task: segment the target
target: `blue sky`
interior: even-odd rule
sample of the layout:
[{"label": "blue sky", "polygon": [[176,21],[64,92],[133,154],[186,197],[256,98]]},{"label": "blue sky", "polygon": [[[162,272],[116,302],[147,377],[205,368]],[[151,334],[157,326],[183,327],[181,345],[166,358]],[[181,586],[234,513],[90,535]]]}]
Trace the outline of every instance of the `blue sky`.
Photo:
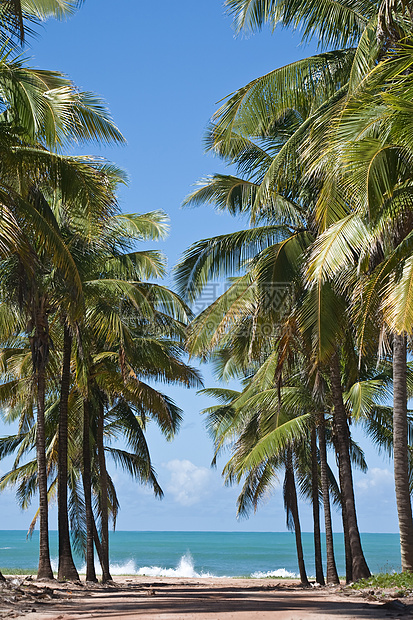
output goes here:
[{"label": "blue sky", "polygon": [[[26,53],[32,66],[62,71],[71,77],[81,90],[92,90],[105,98],[116,122],[129,143],[126,147],[100,149],[93,144],[82,151],[100,155],[114,161],[128,172],[131,184],[120,193],[122,209],[134,213],[163,208],[171,217],[170,237],[158,246],[167,254],[170,268],[174,265],[183,251],[195,240],[239,229],[244,224],[224,214],[217,214],[209,207],[181,210],[180,205],[196,181],[205,175],[223,170],[219,161],[203,153],[202,139],[209,119],[217,108],[216,102],[256,77],[314,52],[314,46],[300,46],[300,37],[284,29],[272,34],[267,30],[250,37],[236,37],[220,0],[190,0],[147,2],[126,1],[115,3],[108,0],[86,0],[81,10],[67,22],[47,22]],[[112,468],[111,472],[117,484],[121,506],[117,529],[144,530],[223,530],[284,531],[285,521],[280,489],[249,520],[237,522],[235,518],[236,489],[223,488],[218,470],[208,468],[213,450],[198,412],[212,402],[192,391],[166,388],[184,411],[184,424],[176,441],[167,444],[155,428],[148,431],[153,460],[166,496],[162,502],[153,499],[147,490],[133,483],[118,470]],[[376,456],[371,447],[366,448],[370,470],[366,475],[356,473],[356,493],[361,531],[398,531],[392,486],[392,465]],[[1,496],[0,529],[26,529],[31,521],[35,508],[24,514],[15,506],[13,491],[8,491]],[[312,530],[310,508],[302,506],[303,531]],[[204,366],[205,385],[212,386],[213,378]],[[56,527],[56,512],[53,508],[50,527]],[[341,530],[338,514],[334,518],[335,531]],[[0,462],[0,472],[6,472],[9,462]],[[0,427],[0,432],[8,433],[8,428]]]}]

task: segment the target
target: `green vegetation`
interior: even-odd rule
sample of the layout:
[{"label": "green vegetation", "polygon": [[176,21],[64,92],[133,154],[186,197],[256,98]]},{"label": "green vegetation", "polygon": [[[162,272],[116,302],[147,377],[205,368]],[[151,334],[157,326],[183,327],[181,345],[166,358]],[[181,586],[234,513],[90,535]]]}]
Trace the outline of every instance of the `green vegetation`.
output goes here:
[{"label": "green vegetation", "polygon": [[407,596],[413,589],[413,573],[410,571],[406,571],[401,573],[389,573],[373,574],[370,578],[361,580],[351,586],[352,589],[359,590],[370,588],[378,588],[383,589],[394,588],[398,589],[396,593],[398,597]]},{"label": "green vegetation", "polygon": [[26,569],[15,568],[1,567],[0,570],[3,575],[35,575],[37,571],[36,567],[34,567]]}]

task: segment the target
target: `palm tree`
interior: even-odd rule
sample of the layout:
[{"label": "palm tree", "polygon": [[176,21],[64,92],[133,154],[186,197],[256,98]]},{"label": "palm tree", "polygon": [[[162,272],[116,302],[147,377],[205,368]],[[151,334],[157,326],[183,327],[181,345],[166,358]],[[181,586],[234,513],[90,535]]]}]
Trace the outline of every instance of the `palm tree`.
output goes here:
[{"label": "palm tree", "polygon": [[[402,38],[411,39],[411,17],[406,14],[405,5],[386,2],[375,4],[358,3],[357,8],[336,2],[332,12],[330,2],[319,3],[315,12],[313,2],[292,3],[281,3],[271,0],[260,2],[253,0],[227,0],[227,6],[235,16],[239,28],[250,27],[254,29],[268,21],[274,26],[278,23],[303,27],[304,39],[317,35],[322,46],[339,44],[345,45],[358,40],[360,45],[369,39],[376,42],[379,60]],[[397,99],[393,95],[395,86],[390,79],[389,93],[385,91],[386,77],[383,81],[383,66],[372,67],[371,75],[364,79],[362,91],[367,92],[368,117],[361,114],[360,93],[350,88],[350,103],[344,113],[348,121],[339,124],[337,145],[342,149],[343,140],[347,142],[346,169],[349,170],[349,160],[369,160],[375,169],[368,182],[376,185],[377,192],[375,197],[389,195],[385,180],[391,164],[394,172],[398,173],[400,163],[406,161],[406,150],[392,161],[386,156],[394,147],[389,139],[389,124],[383,124],[384,101],[390,108],[392,116],[404,117],[404,123],[398,125],[398,137],[404,139],[407,135],[409,122],[404,97],[409,94],[406,79],[409,72],[405,67],[398,73],[393,70],[395,65],[406,64],[405,50],[401,46],[389,59],[388,66],[396,79]],[[407,424],[406,375],[406,345],[404,331],[411,333],[411,320],[393,335],[394,385],[395,480],[401,542],[402,564],[404,570],[413,570],[413,527],[411,503],[408,490]],[[341,173],[334,181],[334,200],[344,206],[341,196],[338,200],[337,185],[346,183]],[[348,209],[339,208],[328,224],[348,215]],[[387,290],[390,301],[388,307],[395,309],[393,290]],[[381,124],[383,128],[382,139],[378,138],[377,129]],[[355,131],[353,141],[348,131],[350,124]],[[343,165],[343,156],[338,156],[337,169]],[[409,231],[404,230],[396,245],[407,235]],[[331,203],[331,186],[325,193]],[[348,189],[356,177],[351,173]],[[385,268],[381,265],[378,270],[384,275]],[[370,205],[374,194],[370,191]],[[381,160],[381,171],[376,164]],[[353,204],[358,204],[360,193]],[[377,97],[383,98],[377,106]],[[363,131],[362,124],[370,129]],[[383,146],[383,139],[387,141],[387,146]],[[337,396],[338,409],[340,404]],[[386,73],[386,61],[384,67]]]},{"label": "palm tree", "polygon": [[[123,139],[99,101],[86,93],[77,93],[69,81],[58,74],[50,72],[31,72],[19,62],[11,66],[2,66],[6,78],[2,83],[2,95],[7,105],[3,115],[9,135],[9,127],[20,126],[25,127],[27,144],[14,140],[18,150],[10,153],[14,158],[19,168],[20,186],[17,191],[23,194],[17,203],[21,212],[23,204],[42,204],[43,211],[46,203],[42,194],[43,186],[50,184],[50,175],[52,166],[58,175],[56,180],[60,188],[65,187],[61,194],[68,207],[73,201],[69,193],[85,206],[86,195],[92,180],[90,163],[79,162],[84,172],[76,191],[72,184],[69,190],[62,166],[66,167],[70,159],[46,153],[40,143],[56,148],[63,145],[69,135],[71,140],[78,138],[83,140],[93,138],[119,141]],[[32,332],[33,362],[38,388],[38,448],[39,468],[45,473],[43,414],[45,393],[44,379],[48,356],[48,328],[47,315],[50,311],[47,296],[36,290],[35,278],[29,278],[32,283],[32,292],[27,306],[31,315],[27,328]],[[47,509],[47,478],[43,473],[39,478],[39,486],[41,506],[41,546],[39,576],[51,578],[52,574],[48,558]],[[50,225],[54,226],[53,220],[46,208],[46,218],[38,208],[34,214],[38,221],[40,216],[49,228],[47,246],[52,238],[60,247],[60,252],[51,252],[50,257],[60,256],[60,268],[66,259],[74,283],[79,283],[79,278],[68,252],[63,260],[61,249],[65,247],[54,230],[51,236]],[[59,572],[60,576],[76,578],[77,573],[70,555],[68,544],[68,524],[63,512],[60,533],[60,544],[65,562]],[[46,170],[40,168],[41,176],[36,181],[36,186],[32,186],[30,166],[39,171],[39,165],[48,167],[46,182],[44,178]],[[2,175],[3,183],[8,180],[12,171],[10,158]],[[106,181],[100,177],[101,195],[107,196]],[[65,494],[66,485],[64,481],[64,465],[59,492]],[[101,172],[95,172],[94,188]],[[29,189],[28,198],[24,195],[24,184]],[[108,205],[114,200],[110,194]],[[65,437],[62,433],[61,441],[63,446]],[[101,203],[102,207],[107,201],[105,197]],[[63,496],[60,506],[65,504]],[[22,170],[22,163],[28,171]]]},{"label": "palm tree", "polygon": [[[256,81],[235,94],[221,112],[223,122],[213,126],[210,132],[210,139],[218,152],[237,162],[242,171],[247,169],[251,178],[241,179],[216,175],[202,188],[189,197],[189,201],[196,203],[206,200],[213,201],[221,208],[226,207],[233,213],[251,210],[252,222],[267,223],[247,231],[200,242],[188,250],[177,270],[181,291],[192,299],[199,293],[206,279],[225,271],[247,268],[252,272],[245,281],[246,296],[252,285],[263,291],[283,282],[294,282],[296,289],[296,303],[303,307],[300,320],[309,340],[315,342],[315,357],[318,364],[335,359],[335,349],[339,326],[336,320],[336,306],[342,306],[342,301],[325,288],[323,313],[329,313],[330,331],[319,330],[320,321],[316,320],[318,310],[313,305],[319,298],[310,293],[303,302],[300,271],[305,252],[313,240],[315,206],[313,202],[317,197],[317,183],[307,186],[302,183],[302,173],[297,163],[295,140],[308,122],[302,122],[298,111],[295,115],[283,113],[276,126],[269,126],[264,134],[263,121],[259,130],[256,125],[257,117],[251,123],[261,141],[272,146],[273,157],[262,148],[236,132],[239,123],[240,132],[245,131],[248,120],[244,112],[244,105],[249,111],[254,104],[259,115],[259,103],[263,88],[280,80],[285,71],[280,70],[262,80],[258,87]],[[241,303],[247,301],[239,294],[232,306],[214,305],[194,324],[189,341],[191,353],[198,353],[213,346],[220,332],[227,330],[230,316],[233,324],[242,316]],[[348,441],[342,440],[339,447],[343,454],[341,462],[346,470],[343,492],[349,507],[354,563],[354,574],[360,578],[369,574],[361,547],[355,512]],[[342,431],[348,434],[347,421],[342,403],[342,384],[332,381],[336,394],[336,416]],[[266,179],[284,164],[289,160],[288,176],[282,172],[273,191],[266,189]],[[295,105],[300,106],[301,115],[305,110],[302,98],[290,96]],[[245,313],[254,311],[248,300]],[[315,59],[303,63],[308,69]],[[245,261],[253,257],[252,268]],[[247,99],[248,91],[252,91],[251,98]],[[337,369],[331,366],[330,373]]]},{"label": "palm tree", "polygon": [[[74,9],[78,2],[70,1],[40,0],[36,3],[16,0],[1,4],[2,26],[1,35],[6,44],[2,46],[0,89],[2,101],[2,112],[0,122],[2,141],[1,196],[3,216],[1,224],[2,256],[18,252],[26,268],[33,257],[33,250],[26,241],[19,222],[30,219],[37,229],[46,246],[54,246],[51,254],[62,267],[67,256],[62,258],[63,247],[48,215],[44,216],[36,206],[43,201],[38,185],[43,183],[47,166],[49,178],[51,171],[55,182],[60,182],[63,159],[46,152],[44,146],[54,148],[63,146],[64,142],[94,138],[119,141],[124,139],[109,117],[101,102],[88,93],[79,93],[72,83],[59,73],[27,69],[21,60],[9,61],[10,35],[23,42],[26,28],[25,21],[35,21],[50,15],[61,16]],[[32,296],[31,318],[28,325],[32,340],[33,363],[38,389],[38,410],[41,419],[45,393],[44,374],[48,358],[47,298],[36,295]],[[52,577],[48,553],[46,488],[44,449],[44,422],[39,418],[38,430],[39,486],[41,501],[41,546],[39,576]],[[69,259],[65,267],[76,283],[76,274]],[[85,190],[88,182],[83,175],[81,192]],[[35,278],[30,276],[31,288],[35,290]],[[48,238],[45,242],[46,229]]]},{"label": "palm tree", "polygon": [[[21,417],[21,428],[17,434],[2,439],[0,447],[1,457],[17,452],[15,464],[12,470],[2,478],[2,489],[7,485],[18,485],[17,496],[22,507],[27,508],[35,492],[37,485],[37,471],[36,460],[21,464],[22,457],[33,449],[33,443],[36,430],[35,425],[28,424],[24,412],[29,406],[27,387],[30,383],[24,373],[21,361],[22,357],[28,358],[27,351],[16,350],[14,354],[7,354],[7,363],[10,367],[8,372],[10,381],[4,385],[2,396],[3,402],[10,402],[11,395],[15,404],[9,411],[9,420],[24,415],[26,421]],[[153,487],[156,495],[163,496],[150,461],[149,452],[143,430],[145,420],[133,412],[131,404],[118,404],[108,413],[106,433],[109,438],[125,436],[132,451],[105,446],[105,450],[136,479]],[[79,416],[84,401],[76,388],[72,385],[69,412],[69,425],[71,440],[69,444],[69,480],[72,529],[77,550],[83,553],[86,534],[84,530],[85,517],[83,500],[80,496],[77,481],[81,476],[81,426]],[[46,411],[46,437],[49,479],[49,501],[53,498],[56,492],[58,464],[58,438],[59,386],[57,381],[51,392]],[[95,497],[100,495],[98,459],[96,457],[96,440],[93,432],[92,458],[88,455],[93,467],[90,475],[93,482],[92,492]],[[115,521],[118,508],[116,493],[111,479],[109,477],[108,492],[110,511]],[[59,366],[58,360],[50,360],[54,370]],[[32,530],[38,517],[37,511],[30,528]],[[122,386],[122,379],[118,376],[117,383]],[[15,371],[18,379],[10,378]],[[100,544],[97,549],[101,557]],[[55,342],[59,342],[54,332]]]},{"label": "palm tree", "polygon": [[[287,527],[295,532],[297,555],[301,584],[305,586],[309,586],[304,562],[294,469],[296,451],[292,442],[263,459],[253,467],[243,466],[244,461],[252,447],[262,440],[263,429],[267,430],[278,422],[273,410],[267,407],[260,409],[256,399],[248,393],[248,388],[242,393],[214,388],[202,391],[211,396],[218,397],[224,404],[208,408],[203,413],[209,415],[207,424],[215,445],[214,464],[218,455],[224,450],[231,449],[232,457],[222,470],[226,483],[239,483],[243,480],[242,488],[237,501],[237,516],[247,516],[252,508],[256,510],[260,501],[273,486],[281,469],[285,470],[283,489],[284,503],[287,521]],[[287,422],[284,416],[280,413],[281,424]],[[269,403],[268,393],[264,402]]]},{"label": "palm tree", "polygon": [[[228,0],[227,5],[236,16],[239,27],[260,27],[264,22],[303,25],[306,38],[318,31],[322,45],[358,43],[358,47],[315,57],[271,73],[255,80],[230,97],[215,115],[216,124],[209,133],[208,142],[218,153],[237,159],[237,154],[234,150],[234,136],[238,136],[238,155],[249,140],[271,135],[273,124],[295,109],[305,119],[277,155],[260,180],[260,187],[255,183],[232,183],[232,190],[237,193],[233,205],[248,193],[253,206],[253,213],[258,216],[263,204],[271,202],[275,193],[280,191],[280,186],[291,191],[291,166],[297,171],[313,163],[313,172],[304,179],[310,191],[321,192],[315,212],[315,229],[321,231],[332,222],[347,214],[345,202],[330,190],[332,174],[325,175],[325,158],[318,156],[320,151],[324,154],[332,119],[351,109],[348,116],[359,103],[354,95],[363,87],[367,74],[376,72],[375,66],[384,53],[383,38],[378,31],[383,30],[383,8],[365,4],[355,8],[335,3],[333,12],[329,2],[324,2],[314,11],[313,2],[301,3],[299,7],[292,3],[278,3],[272,0],[257,2],[253,0]],[[342,453],[348,453],[345,438],[347,433],[342,400],[343,389],[338,380],[340,362],[335,358],[338,352],[331,334],[325,338],[330,347],[332,383],[335,388],[336,414],[342,432]],[[348,455],[341,460],[345,473],[343,480],[346,490],[351,532],[357,532],[351,486],[348,482],[350,470]],[[219,206],[224,204],[224,193],[231,191],[229,177],[219,188],[217,177],[214,190],[211,186],[198,194],[199,198],[216,199]],[[362,557],[359,536],[354,536],[353,551],[358,557],[355,575],[366,576],[368,570]],[[398,36],[410,33],[410,21],[401,12],[397,19]],[[312,70],[317,61],[327,74]],[[244,165],[248,167],[247,148],[243,156]],[[325,70],[336,63],[336,70],[329,73]],[[400,104],[392,98],[392,107],[398,109]],[[317,311],[319,324],[321,324],[321,306]],[[402,419],[406,418],[406,403],[403,408]],[[306,156],[297,161],[297,152]],[[311,115],[305,112],[311,102]],[[333,154],[327,150],[327,161]],[[350,27],[342,28],[346,20]],[[351,107],[351,98],[357,103]],[[406,475],[406,458],[403,469]],[[341,61],[341,73],[337,70]],[[261,171],[265,160],[261,159]]]},{"label": "palm tree", "polygon": [[[275,420],[274,409],[282,408],[285,378],[280,379],[291,371],[299,351],[306,350],[295,324],[296,319],[284,311],[285,316],[276,323],[273,311],[260,297],[260,287],[249,273],[235,280],[226,293],[200,315],[193,323],[189,343],[191,352],[204,355],[212,349],[218,372],[221,377],[237,376],[250,382],[251,373],[257,373],[251,384],[260,386],[264,400],[260,414],[263,418],[273,415]],[[288,453],[288,443],[281,448],[282,460],[272,452],[273,445],[250,469],[240,466],[239,471],[228,464],[226,468],[228,480],[246,478],[238,503],[238,514],[244,514],[252,507],[256,508],[260,498],[276,473],[278,467],[287,464],[285,481],[287,524],[295,527],[298,559],[303,583],[307,582],[302,554],[301,540],[293,470]],[[245,456],[246,449],[245,442],[248,436],[250,449],[262,440],[255,435],[251,437],[244,429],[257,432],[255,418],[250,422],[258,406],[255,395],[241,397],[232,391],[215,389],[205,391],[222,399],[228,398],[228,406],[208,409],[211,431],[215,442],[217,454],[228,440],[235,445],[234,450]],[[309,464],[302,480],[312,479],[311,483],[306,485],[306,492],[310,489],[314,510],[315,530],[318,522],[318,465],[316,478]],[[320,539],[315,537],[317,576],[320,583],[325,582],[322,572]],[[305,406],[308,413],[313,407],[313,399],[308,396]],[[295,402],[295,414],[292,409],[290,413],[294,418],[299,408]],[[243,407],[234,417],[233,411]],[[264,424],[265,432],[269,432],[269,427]],[[262,367],[256,370],[268,355]],[[248,394],[250,387],[246,387],[244,391]],[[312,461],[317,457],[315,450]],[[298,442],[290,437],[290,441]]]},{"label": "palm tree", "polygon": [[329,497],[329,485],[326,442],[325,423],[325,418],[324,411],[321,411],[318,416],[317,423],[320,457],[320,470],[321,486],[323,498],[323,503],[326,541],[326,580],[327,584],[339,584],[339,578],[335,561],[331,512]]},{"label": "palm tree", "polygon": [[[27,269],[17,254],[3,263],[4,270],[3,298],[18,307],[26,317],[26,330],[29,335],[33,368],[37,397],[37,455],[39,466],[39,475],[38,479],[40,502],[40,536],[39,577],[52,578],[48,542],[47,476],[46,471],[44,415],[46,391],[46,370],[49,354],[49,314],[54,311],[53,284],[50,278],[53,271],[47,248],[43,243],[43,237],[33,237],[29,221],[22,229],[25,233],[27,246],[35,260],[34,265]],[[29,199],[33,202],[32,211],[38,218],[49,223],[49,229],[53,230],[54,240],[60,248],[60,264],[64,264],[64,260],[68,259],[70,275],[74,272],[77,277],[71,289],[79,293],[75,283],[79,280],[74,262],[57,230],[56,220],[42,192],[42,184],[38,184],[36,188],[31,187]],[[90,164],[83,170],[88,174],[78,177],[80,183],[86,179],[93,193],[95,205],[111,205],[114,197],[108,194],[108,184],[102,176],[103,169],[94,169]],[[67,204],[74,203],[66,189]],[[68,192],[73,191],[78,199],[77,190],[73,185]],[[99,199],[99,195],[103,190],[103,198]],[[97,180],[92,184],[93,174]],[[76,166],[78,172],[82,170]]]},{"label": "palm tree", "polygon": [[10,45],[11,39],[16,38],[21,45],[23,43],[28,33],[31,34],[31,29],[28,24],[36,23],[49,17],[61,18],[70,14],[81,4],[82,0],[35,0],[35,2],[24,0],[11,0],[2,2],[0,7],[1,23],[1,35],[2,47],[5,44]]},{"label": "palm tree", "polygon": [[[84,387],[84,485],[88,526],[88,580],[94,579],[93,559],[93,520],[90,487],[90,423],[96,419],[96,442],[100,476],[101,557],[103,561],[103,581],[110,581],[109,564],[107,490],[108,486],[104,450],[104,410],[108,407],[113,410],[111,403],[114,396],[109,383],[100,381],[100,375],[106,376],[105,370],[100,368],[105,359],[118,358],[119,368],[123,382],[115,388],[125,394],[126,384],[137,378],[137,372],[171,382],[181,382],[188,386],[200,379],[194,371],[178,361],[179,342],[170,341],[175,336],[183,338],[183,322],[187,316],[185,308],[177,296],[161,286],[144,282],[142,278],[161,275],[164,270],[163,258],[155,251],[138,252],[125,250],[137,240],[158,238],[166,233],[166,217],[161,211],[142,215],[117,215],[106,220],[104,227],[98,225],[98,233],[92,243],[89,224],[82,254],[79,242],[79,230],[70,245],[81,261],[79,267],[83,275],[83,286],[85,309],[82,320],[75,316],[71,319],[77,334],[79,351],[83,357],[82,364],[87,377]],[[147,411],[159,412],[164,408],[164,415],[172,415],[169,422],[163,420],[164,432],[170,433],[177,428],[172,404],[152,390],[152,399],[146,403]],[[145,398],[144,384],[138,380],[139,399]],[[95,355],[104,357],[102,361],[94,361]],[[134,389],[128,396],[129,401],[133,401]]]},{"label": "palm tree", "polygon": [[325,585],[324,573],[323,571],[321,545],[320,516],[319,483],[319,465],[317,455],[317,432],[316,427],[314,424],[311,429],[311,486],[313,514],[314,540],[315,558],[316,580],[321,585]]},{"label": "palm tree", "polygon": [[[352,164],[347,165],[347,180],[342,176],[338,186],[334,186],[334,193],[342,199],[345,195],[349,205],[354,205],[353,209],[340,215],[319,239],[312,256],[310,278],[319,280],[334,277],[340,272],[346,270],[348,283],[356,264],[361,274],[357,287],[351,284],[353,305],[356,309],[354,321],[359,328],[362,351],[369,346],[370,322],[374,318],[393,345],[394,383],[395,482],[401,540],[402,564],[404,570],[411,570],[413,557],[411,542],[413,538],[410,495],[408,491],[408,472],[406,334],[411,332],[412,327],[408,312],[408,280],[400,276],[402,264],[408,279],[410,252],[408,239],[411,234],[409,196],[411,192],[411,168],[405,146],[392,143],[388,122],[382,140],[376,137],[380,130],[381,120],[378,116],[373,136],[368,130],[360,134],[361,125],[372,124],[361,115],[359,120],[354,123],[348,114],[342,116],[338,132],[346,131],[347,141],[344,145],[340,137],[340,153],[338,165],[343,164],[343,157]],[[369,119],[377,112],[377,106],[370,104]],[[370,248],[370,265],[365,264],[366,248]],[[351,184],[357,176],[358,180],[351,190]],[[381,72],[384,68],[379,65],[376,72]],[[348,133],[353,126],[357,133]],[[386,229],[386,223],[391,224],[391,229]],[[337,144],[331,149],[337,152]]]},{"label": "palm tree", "polygon": [[[77,348],[84,365],[86,352],[91,359],[87,364],[87,391],[80,385],[85,415],[83,448],[84,452],[84,482],[88,546],[88,579],[94,579],[93,556],[93,527],[92,498],[91,439],[97,450],[99,500],[102,537],[99,545],[104,581],[110,579],[108,548],[108,482],[104,453],[103,437],[104,433],[103,407],[109,408],[108,415],[113,417],[117,412],[116,425],[125,430],[135,450],[135,457],[130,457],[125,451],[111,450],[112,455],[129,468],[130,473],[152,483],[157,494],[161,492],[151,467],[148,452],[141,428],[145,426],[145,416],[149,415],[158,421],[164,433],[171,438],[179,426],[180,412],[169,399],[141,380],[146,376],[165,381],[182,383],[188,386],[200,384],[198,374],[180,360],[186,310],[176,295],[160,286],[142,281],[142,276],[163,272],[163,262],[156,252],[124,252],[135,239],[148,237],[155,238],[165,232],[165,214],[154,213],[141,216],[127,215],[112,216],[111,223],[99,228],[100,236],[90,237],[90,224],[87,228],[88,235],[81,243],[79,231],[71,231],[72,238],[71,250],[77,258],[78,266],[84,278],[83,287],[86,309],[83,320],[77,319],[73,326],[77,334]],[[67,324],[63,324],[64,386],[70,383],[70,343]],[[62,303],[69,308],[56,275],[54,284],[59,303],[51,304],[51,311],[58,315],[62,313]],[[94,436],[88,419],[96,410],[97,432]],[[139,423],[129,407],[125,409],[128,402],[143,416]],[[83,257],[80,251],[82,243],[86,245]],[[5,479],[16,481],[16,474]],[[77,215],[73,222],[80,222]],[[112,434],[116,427],[112,424]]]},{"label": "palm tree", "polygon": [[58,521],[59,551],[58,579],[78,580],[79,576],[73,560],[71,551],[68,514],[67,508],[68,494],[67,496],[68,476],[68,417],[70,386],[70,371],[72,347],[72,334],[68,325],[64,321],[63,328],[63,340],[62,363],[58,434]]}]

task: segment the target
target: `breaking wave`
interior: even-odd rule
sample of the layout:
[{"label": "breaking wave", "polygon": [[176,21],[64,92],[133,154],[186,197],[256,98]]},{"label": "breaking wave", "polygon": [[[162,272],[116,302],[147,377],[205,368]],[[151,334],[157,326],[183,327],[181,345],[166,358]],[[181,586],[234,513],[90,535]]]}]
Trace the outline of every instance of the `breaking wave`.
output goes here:
[{"label": "breaking wave", "polygon": [[[110,563],[110,571],[113,576],[130,575],[153,577],[197,578],[223,578],[224,576],[202,571],[198,573],[194,567],[194,561],[190,553],[188,552],[180,558],[179,562],[175,568],[168,568],[160,566],[146,566],[138,567],[134,560],[128,560],[122,563]],[[283,568],[270,571],[256,571],[250,574],[250,578],[254,579],[275,578],[297,578],[300,576]],[[58,564],[58,560],[53,558],[51,561],[53,571],[57,573]],[[97,576],[101,574],[101,570],[98,559],[96,557],[95,562]],[[86,567],[84,563],[78,572],[83,575],[86,573]]]},{"label": "breaking wave", "polygon": [[[155,566],[149,566],[137,567],[135,562],[131,560],[121,564],[114,563],[110,565],[110,571],[112,575],[132,575],[156,577],[173,577],[200,578],[217,577],[211,573],[203,572],[199,573],[195,571],[193,559],[191,555],[187,552],[180,560],[176,568],[170,568]],[[79,572],[84,575],[87,569],[83,565]],[[100,575],[100,571],[96,565],[96,573]]]},{"label": "breaking wave", "polygon": [[257,571],[251,574],[251,578],[266,578],[270,577],[289,578],[297,578],[300,576],[295,573],[288,571],[283,568],[272,571],[265,572]]}]

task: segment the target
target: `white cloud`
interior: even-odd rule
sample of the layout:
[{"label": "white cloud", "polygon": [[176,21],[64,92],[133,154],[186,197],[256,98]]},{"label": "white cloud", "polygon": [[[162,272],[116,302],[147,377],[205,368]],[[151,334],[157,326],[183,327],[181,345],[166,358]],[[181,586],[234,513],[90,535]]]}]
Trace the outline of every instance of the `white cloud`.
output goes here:
[{"label": "white cloud", "polygon": [[398,532],[397,513],[394,486],[394,480],[392,468],[380,467],[371,467],[365,475],[360,472],[355,472],[355,483],[357,511],[360,532]]},{"label": "white cloud", "polygon": [[375,468],[371,468],[364,477],[356,482],[356,487],[362,491],[366,491],[372,489],[378,489],[383,490],[384,488],[393,487],[394,483],[393,472],[388,469]]},{"label": "white cloud", "polygon": [[170,472],[170,479],[166,489],[167,493],[171,494],[176,502],[184,506],[191,506],[201,501],[210,491],[211,474],[210,470],[204,467],[198,467],[188,460],[180,460],[176,459],[168,462],[165,466]]}]

